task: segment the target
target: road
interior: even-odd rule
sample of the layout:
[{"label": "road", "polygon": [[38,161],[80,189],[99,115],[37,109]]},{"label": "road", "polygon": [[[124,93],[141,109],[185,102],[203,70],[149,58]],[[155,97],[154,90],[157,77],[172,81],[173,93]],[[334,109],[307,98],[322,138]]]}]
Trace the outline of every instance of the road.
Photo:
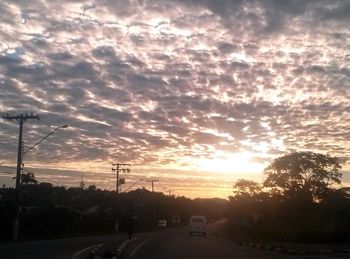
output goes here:
[{"label": "road", "polygon": [[112,240],[121,240],[126,239],[127,235],[106,235],[104,236],[98,236],[80,237],[60,239],[46,240],[36,241],[20,242],[0,243],[0,259],[69,259],[76,252],[90,246],[106,242]]},{"label": "road", "polygon": [[215,226],[209,226],[208,236],[190,236],[186,228],[177,229],[162,231],[158,233],[146,236],[145,237],[145,242],[130,254],[129,259],[184,259],[188,258],[193,259],[216,259],[223,258],[246,259],[275,259],[298,258],[287,255],[279,254],[257,249],[238,246],[233,241],[222,238],[216,237],[211,234],[215,228]]}]

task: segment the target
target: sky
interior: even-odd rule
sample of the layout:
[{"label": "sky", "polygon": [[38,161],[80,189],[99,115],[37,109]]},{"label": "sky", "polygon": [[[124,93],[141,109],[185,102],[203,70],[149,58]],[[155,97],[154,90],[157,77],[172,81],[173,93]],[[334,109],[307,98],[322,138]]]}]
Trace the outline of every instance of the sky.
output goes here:
[{"label": "sky", "polygon": [[[226,197],[231,194],[233,182],[241,178],[264,181],[263,169],[276,157],[295,151],[314,151],[338,157],[343,165],[344,183],[350,183],[350,112],[350,1],[346,0],[179,0],[57,1],[41,0],[15,1],[0,1],[0,114],[16,115],[24,112],[39,114],[40,120],[26,120],[23,135],[26,150],[56,127],[68,124],[68,128],[57,131],[25,156],[24,163],[40,179],[58,184],[77,186],[82,176],[85,182],[104,189],[113,189],[115,184],[111,168],[112,162],[131,163],[131,173],[123,175],[128,182],[122,189],[141,179],[158,179],[155,190],[193,197]],[[0,124],[0,183],[11,184],[16,162],[18,135],[18,123],[1,119]],[[149,182],[141,181],[132,188],[150,188]]]}]

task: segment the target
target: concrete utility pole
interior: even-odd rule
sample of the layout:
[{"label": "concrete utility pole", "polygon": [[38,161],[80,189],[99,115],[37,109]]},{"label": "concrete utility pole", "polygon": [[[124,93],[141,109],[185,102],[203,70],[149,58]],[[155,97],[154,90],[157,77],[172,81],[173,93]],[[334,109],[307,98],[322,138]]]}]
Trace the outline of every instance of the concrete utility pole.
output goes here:
[{"label": "concrete utility pole", "polygon": [[157,179],[153,179],[151,180],[147,180],[147,182],[151,182],[152,184],[152,192],[154,192],[154,182],[159,182],[159,180]]},{"label": "concrete utility pole", "polygon": [[123,183],[120,182],[119,176],[119,173],[125,172],[123,173],[129,173],[131,171],[130,168],[131,164],[121,163],[112,163],[112,172],[116,174],[116,192],[118,195],[119,191],[119,185]]},{"label": "concrete utility pole", "polygon": [[39,115],[33,115],[33,113],[32,112],[29,116],[26,112],[26,114],[21,114],[14,116],[10,116],[7,114],[4,116],[2,116],[3,119],[10,120],[10,121],[15,120],[19,123],[19,133],[18,148],[17,157],[16,178],[16,186],[15,184],[16,190],[15,202],[16,204],[16,216],[14,220],[13,231],[13,238],[14,240],[18,240],[18,231],[19,207],[19,203],[20,181],[21,172],[22,160],[22,147],[23,143],[22,138],[23,129],[23,125],[25,121],[31,119],[35,119],[40,120]]}]

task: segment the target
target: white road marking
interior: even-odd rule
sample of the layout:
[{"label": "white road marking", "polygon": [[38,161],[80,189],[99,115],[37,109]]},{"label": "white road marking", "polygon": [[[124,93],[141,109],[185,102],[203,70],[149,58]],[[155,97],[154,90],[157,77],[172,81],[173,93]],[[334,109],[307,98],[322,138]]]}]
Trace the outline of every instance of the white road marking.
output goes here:
[{"label": "white road marking", "polygon": [[147,240],[144,241],[139,245],[130,253],[129,257],[130,257],[134,256],[137,251],[149,241]]}]

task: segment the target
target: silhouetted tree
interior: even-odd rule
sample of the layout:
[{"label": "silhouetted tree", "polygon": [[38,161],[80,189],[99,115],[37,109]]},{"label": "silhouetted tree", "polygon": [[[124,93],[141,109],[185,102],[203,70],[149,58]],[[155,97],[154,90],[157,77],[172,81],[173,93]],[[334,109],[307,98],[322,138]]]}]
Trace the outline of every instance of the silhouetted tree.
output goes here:
[{"label": "silhouetted tree", "polygon": [[96,185],[91,185],[86,189],[89,191],[96,191],[97,189]]},{"label": "silhouetted tree", "polygon": [[20,176],[21,184],[37,184],[37,180],[35,178],[34,173],[28,172],[24,173],[23,172]]},{"label": "silhouetted tree", "polygon": [[329,155],[325,155],[311,152],[295,152],[275,159],[263,172],[268,176],[264,183],[264,187],[270,187],[275,188],[281,192],[286,197],[291,198],[296,197],[313,201],[322,199],[330,190],[330,185],[335,183],[340,184],[342,175],[340,172],[341,167],[337,159]]},{"label": "silhouetted tree", "polygon": [[233,192],[235,196],[253,196],[261,192],[261,188],[259,184],[259,183],[256,182],[251,180],[250,180],[241,179],[237,180],[233,186]]}]

